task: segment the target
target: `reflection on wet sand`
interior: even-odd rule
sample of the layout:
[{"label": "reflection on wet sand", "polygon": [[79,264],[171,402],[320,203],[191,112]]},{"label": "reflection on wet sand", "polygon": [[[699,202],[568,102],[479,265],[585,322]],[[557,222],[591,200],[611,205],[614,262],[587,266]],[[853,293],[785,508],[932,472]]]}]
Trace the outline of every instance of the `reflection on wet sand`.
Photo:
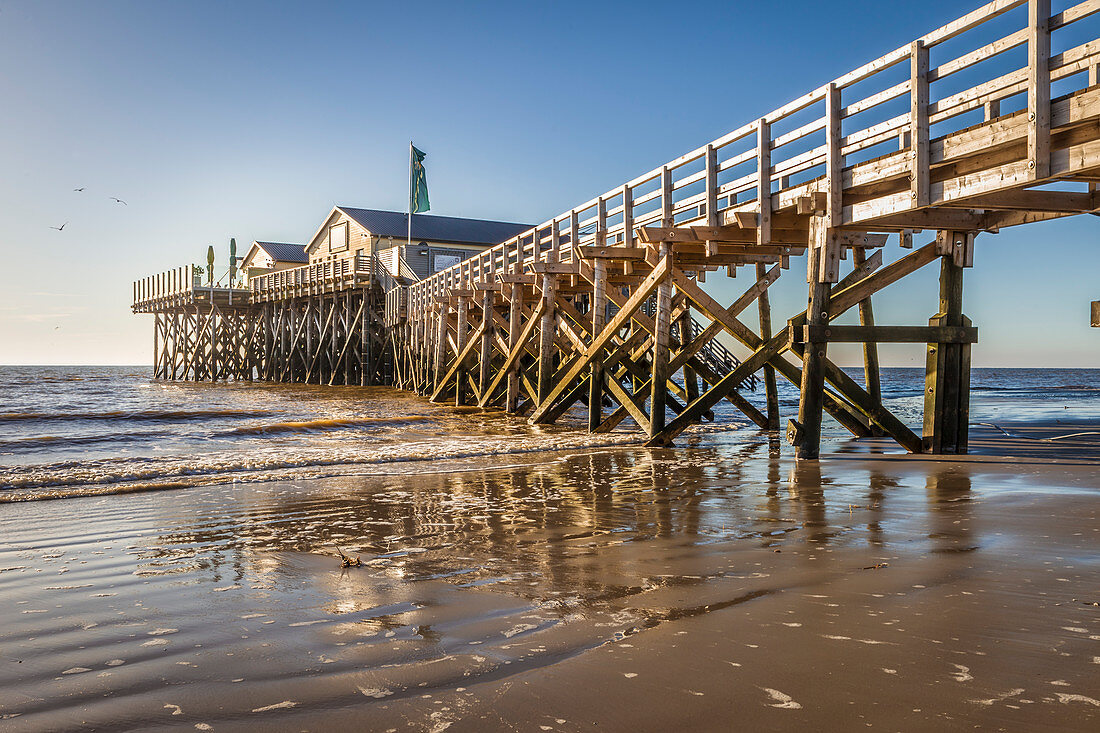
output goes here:
[{"label": "reflection on wet sand", "polygon": [[[1079,493],[1000,497],[998,478],[979,465],[853,460],[793,463],[768,436],[735,444],[672,450],[612,449],[559,455],[544,463],[463,472],[210,487],[177,492],[10,506],[12,532],[0,544],[0,597],[14,612],[0,634],[0,650],[20,663],[0,666],[0,717],[11,730],[54,730],[89,725],[144,728],[173,724],[219,728],[330,729],[371,721],[371,727],[588,729],[614,712],[615,722],[647,729],[695,723],[699,729],[726,729],[734,719],[745,725],[776,728],[827,718],[843,729],[872,722],[908,729],[980,719],[988,706],[974,704],[1020,686],[1034,707],[996,708],[1014,726],[1049,720],[1071,729],[1095,720],[1093,705],[1056,695],[1086,696],[1096,615],[1070,602],[1095,576],[1095,506]],[[1025,574],[1047,599],[1041,620],[1002,573]],[[1018,676],[1022,665],[1037,670],[1066,684],[1053,691]],[[1063,533],[1039,549],[1025,542],[1054,521]],[[340,568],[336,548],[363,557],[362,568]],[[891,703],[851,707],[872,688]],[[1012,629],[990,647],[988,628]]]}]

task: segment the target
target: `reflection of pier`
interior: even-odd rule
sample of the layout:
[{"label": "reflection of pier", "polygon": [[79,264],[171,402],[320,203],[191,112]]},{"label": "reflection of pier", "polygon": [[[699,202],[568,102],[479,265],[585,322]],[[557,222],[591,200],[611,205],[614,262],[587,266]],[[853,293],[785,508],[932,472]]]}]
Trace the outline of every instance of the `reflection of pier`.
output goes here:
[{"label": "reflection of pier", "polygon": [[[651,446],[665,446],[727,399],[763,429],[779,427],[776,374],[800,388],[799,416],[786,427],[800,457],[816,458],[826,411],[855,436],[886,435],[911,452],[964,453],[968,446],[970,351],[978,333],[963,311],[963,272],[975,264],[975,237],[1011,226],[1100,210],[1100,33],[1095,32],[1099,5],[1089,0],[1052,15],[1049,0],[996,0],[719,138],[437,273],[378,284],[385,293],[384,319],[358,321],[362,306],[334,303],[300,313],[273,305],[236,341],[257,354],[243,368],[266,378],[315,379],[318,359],[330,384],[383,379],[438,400],[504,410],[550,424],[576,405],[587,411],[589,429],[605,433],[629,419],[646,431]],[[882,342],[926,345],[925,419],[919,435],[882,404],[877,347]],[[925,324],[883,325],[875,321],[871,297],[935,262],[939,268],[939,308]],[[808,308],[774,324],[767,291],[803,253],[807,255]],[[731,304],[719,303],[702,285],[710,272],[749,274],[750,285]],[[828,357],[828,343],[862,343],[865,377],[860,385]],[[272,305],[328,287],[307,274],[301,282],[259,285]],[[760,373],[767,391],[766,409],[758,411],[741,393]],[[368,353],[376,343],[392,352],[392,370],[376,370]],[[882,253],[891,236],[905,252],[889,263]],[[717,338],[736,340],[746,355],[738,360]],[[849,310],[858,314],[858,325],[834,323]],[[754,328],[743,315],[752,305],[757,310]]]}]

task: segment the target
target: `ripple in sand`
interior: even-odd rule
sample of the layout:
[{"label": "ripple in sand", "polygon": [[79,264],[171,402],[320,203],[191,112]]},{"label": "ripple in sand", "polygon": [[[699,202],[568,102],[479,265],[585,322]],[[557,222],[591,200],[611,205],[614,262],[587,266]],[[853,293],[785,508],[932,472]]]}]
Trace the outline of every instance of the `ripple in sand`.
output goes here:
[{"label": "ripple in sand", "polygon": [[68,675],[79,674],[88,672],[93,671],[89,668],[79,667],[75,667],[69,669],[62,672],[63,675]]}]

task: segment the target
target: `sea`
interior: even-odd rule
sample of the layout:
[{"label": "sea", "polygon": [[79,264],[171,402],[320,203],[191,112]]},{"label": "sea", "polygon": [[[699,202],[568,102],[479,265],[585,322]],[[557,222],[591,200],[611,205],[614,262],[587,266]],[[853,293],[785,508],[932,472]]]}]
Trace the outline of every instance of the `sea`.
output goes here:
[{"label": "sea", "polygon": [[[583,430],[584,416],[579,407],[553,426],[536,426],[506,413],[436,404],[421,396],[384,387],[352,387],[236,382],[214,384],[155,380],[147,366],[0,366],[0,502],[49,499],[270,480],[298,480],[340,475],[435,473],[505,466],[515,456],[644,443],[644,435],[629,421],[609,435],[592,435]],[[1100,369],[975,369],[972,374],[971,423],[1011,434],[1015,427],[1033,423],[1078,425],[1100,422]],[[887,368],[882,375],[884,404],[918,432],[922,420],[923,368]],[[726,401],[715,409],[715,420],[690,429],[681,441],[734,441],[759,431]],[[779,392],[783,422],[797,414],[798,391],[780,377]],[[823,440],[836,443],[850,437],[828,419]],[[763,406],[763,389],[760,385],[748,399]]]}]

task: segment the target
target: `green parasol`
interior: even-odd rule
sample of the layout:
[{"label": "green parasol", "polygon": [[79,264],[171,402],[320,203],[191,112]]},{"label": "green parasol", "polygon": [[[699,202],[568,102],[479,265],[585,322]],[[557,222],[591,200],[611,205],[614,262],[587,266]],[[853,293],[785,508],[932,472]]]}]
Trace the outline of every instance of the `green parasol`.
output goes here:
[{"label": "green parasol", "polygon": [[231,238],[230,243],[230,256],[229,260],[230,264],[229,271],[229,282],[231,288],[236,280],[236,266],[237,262],[236,251],[236,245],[235,238]]}]

